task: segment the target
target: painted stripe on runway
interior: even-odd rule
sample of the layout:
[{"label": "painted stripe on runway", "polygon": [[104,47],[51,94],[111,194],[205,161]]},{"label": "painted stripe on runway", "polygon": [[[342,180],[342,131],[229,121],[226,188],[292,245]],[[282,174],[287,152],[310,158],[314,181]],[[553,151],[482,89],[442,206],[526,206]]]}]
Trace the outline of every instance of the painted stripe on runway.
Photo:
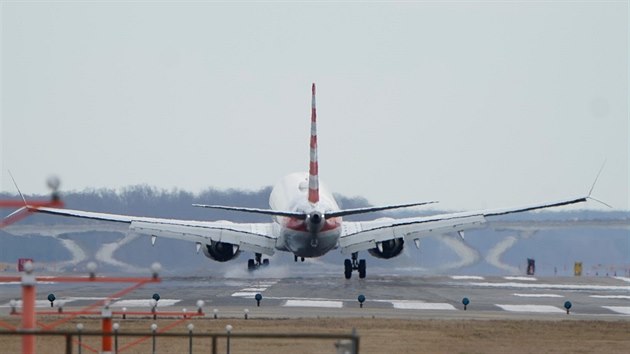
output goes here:
[{"label": "painted stripe on runway", "polygon": [[626,315],[630,315],[630,307],[624,306],[601,306],[604,308],[608,309],[612,311]]},{"label": "painted stripe on runway", "polygon": [[620,280],[627,282],[630,282],[630,277],[623,277],[619,276],[619,277],[616,276],[612,278]]},{"label": "painted stripe on runway", "polygon": [[263,292],[268,289],[265,287],[261,288],[245,288],[241,289],[241,291],[248,292],[253,292],[251,291],[258,292]]},{"label": "painted stripe on runway", "polygon": [[[115,302],[111,304],[111,307],[150,307],[152,299],[128,299],[126,300],[120,300]],[[181,301],[181,299],[160,299],[157,303],[157,307],[172,306]]]},{"label": "painted stripe on runway", "polygon": [[595,298],[610,299],[630,299],[630,295],[590,295],[591,298]]},{"label": "painted stripe on runway", "polygon": [[504,276],[506,277],[502,277],[506,280],[527,281],[537,281],[537,278],[533,277],[514,276]]},{"label": "painted stripe on runway", "polygon": [[562,295],[554,294],[523,294],[515,293],[514,296],[523,297],[545,298],[559,298],[563,297]]},{"label": "painted stripe on runway", "polygon": [[[50,308],[50,302],[47,300],[36,300],[34,305],[38,308]],[[22,305],[22,300],[17,300],[16,298],[16,307],[21,309]],[[11,307],[9,302],[6,303],[0,306],[0,308],[9,308]],[[72,301],[60,301],[62,302],[55,301],[55,305],[61,303],[65,305],[67,303]]]},{"label": "painted stripe on runway", "polygon": [[576,284],[555,284],[533,283],[525,283],[511,282],[501,283],[479,282],[471,282],[467,285],[481,287],[504,288],[517,288],[540,289],[551,289],[574,290],[585,290],[600,291],[604,290],[619,291],[630,291],[630,286],[604,286],[598,285]]},{"label": "painted stripe on runway", "polygon": [[566,311],[558,307],[547,305],[507,305],[497,304],[495,305],[506,311],[515,312],[541,313],[565,313]]},{"label": "painted stripe on runway", "polygon": [[236,292],[230,295],[233,297],[252,297],[252,298],[259,292]]},{"label": "painted stripe on runway", "polygon": [[485,278],[481,276],[477,276],[459,275],[454,275],[449,277],[453,278],[451,279],[458,280],[484,280]]},{"label": "painted stripe on runway", "polygon": [[310,300],[287,300],[284,305],[288,307],[314,307],[337,308],[343,308],[343,302],[339,301],[332,301]]},{"label": "painted stripe on runway", "polygon": [[400,309],[425,310],[457,310],[451,304],[445,303],[430,303],[415,301],[392,301],[393,308]]}]

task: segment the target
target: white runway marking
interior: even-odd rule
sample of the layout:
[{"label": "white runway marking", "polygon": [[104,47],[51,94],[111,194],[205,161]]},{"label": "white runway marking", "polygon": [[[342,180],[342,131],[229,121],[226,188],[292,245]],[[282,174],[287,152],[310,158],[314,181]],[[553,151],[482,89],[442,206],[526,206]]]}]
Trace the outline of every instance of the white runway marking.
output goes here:
[{"label": "white runway marking", "polygon": [[495,305],[506,311],[515,312],[551,313],[565,313],[566,311],[558,307],[546,305],[505,305],[497,304]]},{"label": "white runway marking", "polygon": [[612,311],[626,315],[630,315],[630,307],[618,306],[601,306],[604,308],[608,309]]},{"label": "white runway marking", "polygon": [[562,295],[554,294],[523,294],[515,293],[514,296],[523,297],[532,297],[537,298],[535,297],[542,298],[559,298],[563,297]]},{"label": "white runway marking", "polygon": [[258,293],[266,291],[270,287],[276,284],[278,281],[262,281],[260,282],[256,282],[256,284],[250,284],[249,287],[243,288],[236,292],[231,295],[233,297],[254,297]]},{"label": "white runway marking", "polygon": [[[38,308],[51,308],[50,306],[50,302],[47,300],[36,300],[34,305]],[[16,298],[16,307],[21,309],[22,305],[22,300],[17,300]],[[9,302],[6,303],[0,306],[0,307],[5,308],[10,308],[10,306]],[[55,301],[55,304],[57,304],[57,301]]]},{"label": "white runway marking", "polygon": [[522,283],[512,282],[500,283],[478,282],[470,282],[469,285],[481,287],[504,288],[516,288],[539,289],[551,289],[574,290],[585,290],[600,291],[604,290],[615,291],[630,291],[630,286],[609,286],[593,285],[571,284],[559,284],[529,283]]},{"label": "white runway marking", "polygon": [[[127,300],[123,300],[117,301],[111,304],[111,307],[149,307],[152,299],[129,299]],[[157,307],[161,307],[172,306],[181,301],[181,299],[160,299],[157,304]]]},{"label": "white runway marking", "polygon": [[630,299],[630,295],[590,295],[591,298],[595,298],[610,299]]},{"label": "white runway marking", "polygon": [[252,297],[252,298],[259,292],[236,292],[231,295],[233,297]]},{"label": "white runway marking", "polygon": [[630,277],[612,277],[615,279],[621,280],[626,282],[630,282]]},{"label": "white runway marking", "polygon": [[533,277],[529,277],[513,276],[504,276],[506,277],[502,277],[506,280],[526,281],[537,281],[537,278]]},{"label": "white runway marking", "polygon": [[[63,298],[62,301],[70,302],[71,301],[95,301],[104,300],[107,298],[105,297],[65,297],[67,298]],[[115,300],[117,299],[112,299]]]},{"label": "white runway marking", "polygon": [[485,278],[481,276],[477,276],[459,275],[453,275],[455,276],[450,276],[452,279],[457,280],[484,280]]},{"label": "white runway marking", "polygon": [[284,305],[288,307],[314,307],[337,308],[343,308],[343,302],[339,301],[332,301],[310,300],[287,300]]},{"label": "white runway marking", "polygon": [[414,301],[391,301],[394,308],[399,309],[425,310],[457,310],[451,304],[445,303],[429,303]]}]

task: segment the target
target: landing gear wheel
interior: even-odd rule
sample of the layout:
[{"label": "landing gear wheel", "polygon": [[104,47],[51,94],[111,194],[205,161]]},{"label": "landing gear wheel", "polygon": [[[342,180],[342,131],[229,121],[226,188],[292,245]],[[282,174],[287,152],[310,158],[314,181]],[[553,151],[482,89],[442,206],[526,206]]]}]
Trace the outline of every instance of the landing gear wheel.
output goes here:
[{"label": "landing gear wheel", "polygon": [[247,267],[249,271],[252,271],[256,269],[256,265],[254,259],[250,259],[249,258]]},{"label": "landing gear wheel", "polygon": [[264,259],[262,265],[264,266],[268,266],[270,263],[269,259]]},{"label": "landing gear wheel", "polygon": [[350,279],[352,274],[352,261],[349,259],[345,259],[344,264],[344,274],[346,279]]},{"label": "landing gear wheel", "polygon": [[359,260],[358,268],[359,276],[360,279],[364,279],[366,276],[366,263],[365,259],[360,259],[362,260]]},{"label": "landing gear wheel", "polygon": [[353,252],[350,259],[345,259],[344,264],[344,274],[346,279],[350,279],[353,271],[356,270],[358,271],[360,280],[366,278],[366,263],[365,259],[358,259],[358,252]]}]

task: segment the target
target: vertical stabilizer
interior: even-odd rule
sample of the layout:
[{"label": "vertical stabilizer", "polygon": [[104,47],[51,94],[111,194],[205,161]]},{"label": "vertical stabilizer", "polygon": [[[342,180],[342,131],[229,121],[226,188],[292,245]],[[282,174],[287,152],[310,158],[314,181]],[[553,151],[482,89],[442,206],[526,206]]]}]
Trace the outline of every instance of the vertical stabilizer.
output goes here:
[{"label": "vertical stabilizer", "polygon": [[318,171],[317,144],[316,115],[316,100],[315,96],[316,92],[315,85],[313,82],[312,87],[312,100],[311,123],[310,152],[309,182],[309,188],[308,199],[310,203],[315,203],[319,202],[319,194]]}]

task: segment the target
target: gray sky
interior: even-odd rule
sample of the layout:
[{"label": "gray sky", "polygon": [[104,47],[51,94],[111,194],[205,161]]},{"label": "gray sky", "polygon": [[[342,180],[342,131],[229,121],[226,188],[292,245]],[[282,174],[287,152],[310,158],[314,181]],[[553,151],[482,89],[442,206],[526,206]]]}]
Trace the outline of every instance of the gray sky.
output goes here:
[{"label": "gray sky", "polygon": [[[628,209],[628,1],[554,1],[346,2],[339,4],[307,2],[74,2],[1,1],[1,191],[15,192],[6,170],[10,168],[25,193],[44,193],[46,176],[59,174],[65,190],[146,184],[198,192],[208,187],[250,189],[271,185],[286,173],[307,170],[311,82],[317,82],[320,176],[333,191],[349,196],[363,196],[375,205],[437,199],[445,209],[472,209],[510,206],[586,194],[603,160],[608,162],[593,195],[620,209]],[[590,202],[585,207],[599,209],[600,205]]]}]

